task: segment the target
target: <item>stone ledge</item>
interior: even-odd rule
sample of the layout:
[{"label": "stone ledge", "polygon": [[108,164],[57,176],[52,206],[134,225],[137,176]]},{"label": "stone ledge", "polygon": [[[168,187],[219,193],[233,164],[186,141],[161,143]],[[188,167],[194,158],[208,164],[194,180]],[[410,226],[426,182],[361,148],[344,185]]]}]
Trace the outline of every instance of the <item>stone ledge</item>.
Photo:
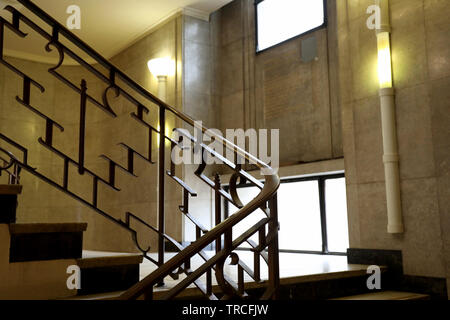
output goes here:
[{"label": "stone ledge", "polygon": [[377,292],[369,293],[358,295],[351,296],[332,299],[330,300],[429,300],[430,296],[426,294],[412,293],[408,292],[388,291]]},{"label": "stone ledge", "polygon": [[21,193],[22,189],[22,185],[9,185],[11,184],[3,185],[4,184],[0,185],[0,195],[16,195]]},{"label": "stone ledge", "polygon": [[103,252],[87,251],[83,251],[82,258],[76,260],[79,267],[83,269],[113,266],[124,265],[131,265],[138,264],[142,263],[143,259],[143,255],[141,254],[125,253]]},{"label": "stone ledge", "polygon": [[87,228],[87,223],[28,223],[24,224],[20,223],[9,224],[9,229],[11,234],[19,234],[42,233],[52,233],[75,232],[84,232]]}]

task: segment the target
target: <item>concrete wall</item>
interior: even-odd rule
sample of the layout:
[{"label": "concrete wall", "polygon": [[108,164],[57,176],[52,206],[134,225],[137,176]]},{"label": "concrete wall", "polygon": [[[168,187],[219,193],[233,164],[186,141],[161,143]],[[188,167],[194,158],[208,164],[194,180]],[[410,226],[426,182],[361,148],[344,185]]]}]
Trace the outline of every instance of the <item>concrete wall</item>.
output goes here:
[{"label": "concrete wall", "polygon": [[399,249],[403,252],[405,274],[413,275],[450,278],[449,213],[448,209],[449,189],[449,105],[450,64],[448,59],[450,47],[448,39],[449,29],[450,2],[444,0],[414,0],[410,1],[390,0],[392,31],[393,78],[396,91],[396,114],[400,160],[402,208],[405,230],[404,235],[391,235],[386,232],[387,221],[380,112],[377,75],[377,52],[375,32],[366,28],[366,8],[374,2],[370,0],[354,1],[337,1],[340,99],[342,108],[343,143],[347,184],[347,197],[350,232],[350,246],[358,248]]},{"label": "concrete wall", "polygon": [[[215,104],[220,106],[219,128],[279,128],[281,139],[280,153],[282,163],[328,159],[344,154],[347,183],[347,197],[351,247],[383,249],[399,249],[403,251],[405,274],[449,278],[449,215],[448,211],[449,187],[448,169],[449,149],[449,64],[448,19],[450,4],[445,0],[415,0],[411,1],[391,0],[393,72],[396,91],[398,138],[399,147],[403,213],[406,231],[404,235],[391,235],[386,232],[387,221],[377,69],[377,50],[375,33],[366,27],[366,8],[375,2],[371,0],[328,1],[328,27],[258,54],[254,53],[255,44],[253,1],[237,0],[213,14],[211,23],[215,66],[215,83],[213,89]],[[315,35],[318,45],[318,61],[304,63],[300,60],[301,40]]]},{"label": "concrete wall", "polygon": [[[194,119],[202,121],[204,126],[211,128],[218,128],[218,111],[215,102],[212,88],[214,71],[213,66],[213,50],[211,42],[211,31],[210,22],[184,15],[183,20],[182,36],[183,46],[183,111]],[[186,183],[197,192],[197,197],[190,197],[189,208],[189,213],[207,228],[213,226],[212,222],[213,212],[212,192],[210,187],[194,175],[194,171],[197,169],[198,165],[186,165],[181,168],[183,174],[183,178]],[[195,225],[188,219],[183,219],[183,241],[195,241]],[[211,174],[214,169],[213,165],[205,169],[205,174]],[[184,126],[185,129],[192,131],[192,126]]]},{"label": "concrete wall", "polygon": [[[280,161],[283,165],[342,157],[342,148],[340,118],[335,61],[337,54],[335,45],[336,37],[335,19],[330,19],[328,28],[324,28],[310,34],[297,38],[258,54],[255,53],[255,19],[254,0],[236,0],[211,15],[211,22],[213,53],[215,63],[213,92],[216,106],[220,110],[219,125],[220,130],[239,128],[272,129],[280,129]],[[310,62],[303,62],[301,58],[302,40],[312,37],[316,37],[318,58]],[[330,1],[329,16],[334,17],[334,1]]]},{"label": "concrete wall", "polygon": [[[147,67],[147,61],[154,58],[167,57],[175,61],[176,70],[174,74],[168,77],[166,102],[178,109],[182,110],[182,45],[181,41],[182,31],[182,16],[177,16],[162,25],[138,42],[111,59],[112,63],[122,70],[143,87],[156,95],[158,91],[158,81],[149,71]],[[123,190],[115,196],[111,193],[105,200],[105,204],[114,212],[122,216],[125,211],[129,210],[154,226],[157,227],[158,164],[151,165],[144,161],[136,159],[138,178],[123,176]],[[114,130],[120,130],[119,137],[126,137],[124,142],[133,147],[142,154],[147,154],[148,136],[148,130],[130,117],[129,113],[135,110],[132,104],[122,99],[123,115],[123,121],[113,125]],[[181,203],[181,188],[173,181],[166,177],[166,199],[165,203],[166,217],[166,232],[175,239],[180,240],[182,236],[181,217],[178,207]],[[139,240],[143,246],[151,245],[151,251],[157,251],[157,239],[154,233],[134,222],[134,225],[140,233]],[[157,129],[159,113],[157,106],[144,102],[151,112],[144,118]],[[153,133],[153,161],[158,161],[158,150],[157,135]],[[169,113],[167,117],[169,130],[177,125],[173,115]],[[112,224],[108,234],[113,238],[116,227]],[[126,163],[126,153],[122,152],[121,163]],[[132,243],[127,251],[136,250]],[[167,151],[166,156],[168,166],[169,153]]]},{"label": "concrete wall", "polygon": [[[24,173],[22,178],[23,192],[19,199],[18,222],[89,222],[84,244],[84,249],[112,251],[137,251],[129,233],[79,203],[28,174]],[[112,108],[118,116],[113,118],[92,104],[88,102],[86,141],[86,167],[108,180],[108,162],[98,157],[103,153],[123,166],[127,164],[126,150],[116,145],[120,142],[124,142],[143,154],[147,154],[148,130],[131,118],[130,113],[136,110],[135,106],[122,97],[116,98],[111,91],[108,96]],[[113,63],[150,92],[157,93],[157,79],[151,75],[147,67],[147,61],[152,58],[169,57],[177,63],[176,73],[168,78],[167,102],[177,108],[182,108],[181,87],[182,64],[181,37],[182,16],[177,16],[159,27],[148,35],[112,59]],[[14,100],[17,94],[21,95],[22,85],[21,79],[2,66],[0,72],[1,81],[0,130],[30,149],[30,164],[46,175],[58,182],[62,182],[63,161],[37,143],[37,138],[45,135],[45,122]],[[78,158],[79,95],[51,76],[47,71],[50,65],[8,58],[11,63],[41,82],[47,90],[43,95],[33,89],[31,103],[41,111],[63,125],[65,130],[61,133],[54,130],[54,146],[74,159]],[[154,226],[157,226],[157,164],[152,165],[136,157],[135,162],[136,178],[117,170],[116,186],[122,189],[120,193],[99,184],[98,207],[118,219],[124,219],[126,211],[130,211]],[[166,192],[166,215],[167,233],[179,241],[182,236],[182,217],[178,210],[182,192],[175,182],[167,179]],[[58,71],[78,86],[83,78],[87,80],[88,93],[100,102],[106,86],[80,66],[63,66]],[[69,190],[91,202],[92,179],[87,175],[79,176],[75,168],[71,167],[69,174]],[[142,247],[151,246],[152,251],[157,250],[155,235],[134,222],[131,226],[142,232],[139,241]],[[156,106],[138,96],[133,95],[151,110],[146,120],[156,128],[158,124],[158,111]],[[153,134],[153,160],[157,161],[157,135]],[[169,125],[172,129],[175,125],[173,115],[167,115]],[[106,72],[102,67],[96,66],[102,72]],[[128,88],[119,82],[123,89]]]},{"label": "concrete wall", "polygon": [[[20,104],[15,99],[16,95],[22,97],[22,79],[10,70],[0,66],[0,131],[28,149],[29,153],[29,164],[36,168],[44,174],[52,178],[58,178],[54,165],[56,157],[49,151],[37,143],[37,138],[45,136],[45,120],[41,118]],[[52,215],[55,198],[61,195],[47,184],[36,179],[29,174],[23,173],[20,181],[25,186],[20,196],[20,204],[17,215],[19,221],[27,222],[36,221],[64,221],[68,218],[72,221],[78,221],[78,216],[76,210],[70,213],[66,210],[55,210]],[[56,118],[55,110],[61,103],[56,104],[56,81],[46,70],[52,66],[13,58],[5,58],[9,63],[22,70],[26,70],[27,74],[41,83],[46,89],[43,94],[33,87],[31,91],[31,104],[45,114],[52,118]],[[0,145],[11,151],[20,158],[22,154],[17,150],[13,149],[4,142],[0,142]],[[6,183],[6,175],[3,175],[1,182]],[[56,131],[55,136],[60,135]]]}]

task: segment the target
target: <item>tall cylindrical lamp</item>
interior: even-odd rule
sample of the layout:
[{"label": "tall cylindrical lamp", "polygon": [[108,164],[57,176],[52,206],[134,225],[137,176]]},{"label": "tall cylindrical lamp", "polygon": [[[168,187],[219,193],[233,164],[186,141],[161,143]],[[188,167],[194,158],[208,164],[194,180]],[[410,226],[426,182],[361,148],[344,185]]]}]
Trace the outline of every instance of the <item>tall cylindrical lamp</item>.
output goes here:
[{"label": "tall cylindrical lamp", "polygon": [[399,162],[395,109],[395,91],[393,87],[390,39],[389,4],[389,0],[376,0],[377,4],[380,8],[381,20],[381,25],[377,32],[378,60],[378,71],[380,86],[380,99],[383,145],[383,160],[385,172],[385,180],[388,222],[387,229],[388,233],[403,233],[404,229],[403,224],[401,204],[400,185]]}]

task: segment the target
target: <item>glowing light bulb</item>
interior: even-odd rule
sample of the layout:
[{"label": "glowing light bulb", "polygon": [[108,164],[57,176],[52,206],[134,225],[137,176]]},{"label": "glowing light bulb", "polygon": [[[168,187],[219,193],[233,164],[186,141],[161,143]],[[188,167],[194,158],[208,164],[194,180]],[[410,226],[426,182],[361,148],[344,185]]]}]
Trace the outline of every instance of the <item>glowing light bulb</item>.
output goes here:
[{"label": "glowing light bulb", "polygon": [[390,41],[390,37],[388,32],[382,32],[377,35],[378,53],[378,72],[380,87],[383,88],[392,88],[392,75],[391,56]]}]

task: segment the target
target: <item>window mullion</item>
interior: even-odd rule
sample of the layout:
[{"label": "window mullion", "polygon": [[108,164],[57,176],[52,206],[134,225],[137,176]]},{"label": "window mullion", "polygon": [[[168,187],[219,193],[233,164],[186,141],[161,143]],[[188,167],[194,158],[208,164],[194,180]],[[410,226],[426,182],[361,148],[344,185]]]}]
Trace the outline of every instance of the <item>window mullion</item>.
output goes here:
[{"label": "window mullion", "polygon": [[325,193],[325,179],[323,178],[319,178],[318,181],[319,194],[320,210],[321,221],[322,243],[322,252],[324,253],[328,253],[328,244],[327,229],[326,214]]}]

